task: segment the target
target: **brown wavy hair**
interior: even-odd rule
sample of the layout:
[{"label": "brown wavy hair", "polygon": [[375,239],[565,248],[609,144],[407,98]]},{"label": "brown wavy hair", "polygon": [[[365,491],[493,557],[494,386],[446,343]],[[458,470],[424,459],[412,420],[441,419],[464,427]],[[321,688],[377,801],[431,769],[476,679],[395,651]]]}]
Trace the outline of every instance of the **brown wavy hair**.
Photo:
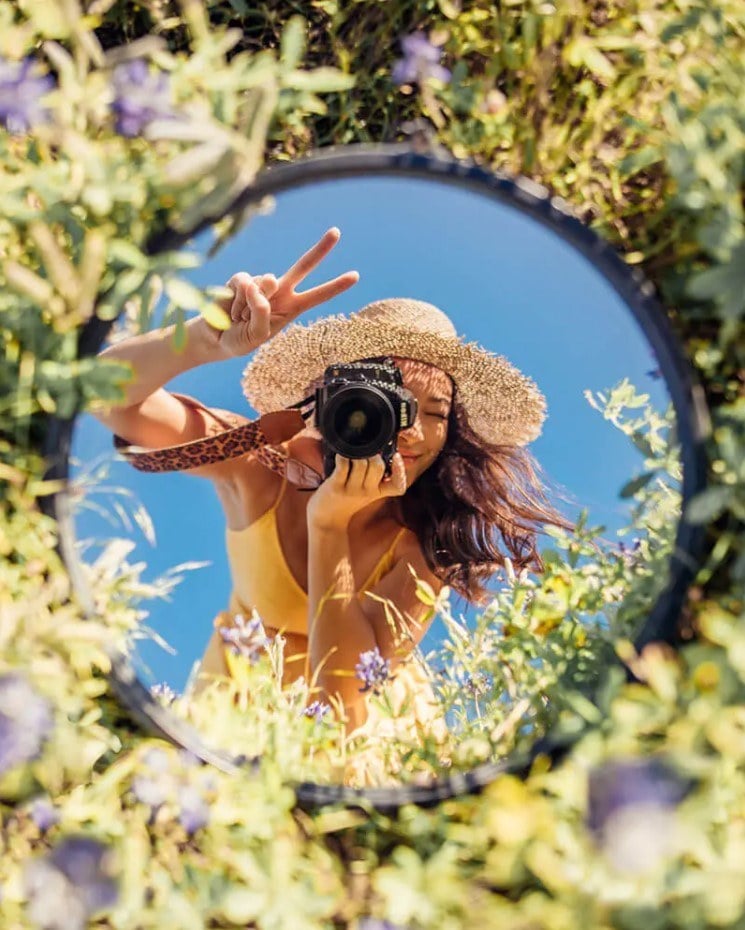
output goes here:
[{"label": "brown wavy hair", "polygon": [[516,573],[524,568],[540,571],[543,565],[537,546],[538,535],[546,524],[571,530],[574,525],[557,511],[548,500],[538,464],[530,453],[522,447],[491,444],[480,438],[471,428],[454,386],[446,444],[436,460],[413,484],[401,500],[404,522],[419,538],[427,562],[433,573],[460,595],[475,604],[483,604],[490,596],[484,583],[510,559]]}]

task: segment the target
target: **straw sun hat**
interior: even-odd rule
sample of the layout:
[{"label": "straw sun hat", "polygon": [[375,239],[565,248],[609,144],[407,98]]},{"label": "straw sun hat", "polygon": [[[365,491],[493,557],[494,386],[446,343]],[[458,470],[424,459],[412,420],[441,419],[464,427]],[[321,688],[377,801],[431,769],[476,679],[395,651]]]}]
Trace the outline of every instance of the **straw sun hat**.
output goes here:
[{"label": "straw sun hat", "polygon": [[414,359],[431,364],[447,372],[456,384],[458,398],[467,413],[469,424],[487,442],[522,446],[538,437],[546,412],[545,398],[534,383],[503,357],[492,354],[475,343],[465,343],[458,336],[450,319],[434,305],[413,299],[391,298],[374,302],[347,316],[326,317],[310,324],[293,324],[262,345],[245,368],[242,383],[247,400],[261,414],[283,409],[305,397],[310,383],[322,375],[329,365],[388,355]]}]

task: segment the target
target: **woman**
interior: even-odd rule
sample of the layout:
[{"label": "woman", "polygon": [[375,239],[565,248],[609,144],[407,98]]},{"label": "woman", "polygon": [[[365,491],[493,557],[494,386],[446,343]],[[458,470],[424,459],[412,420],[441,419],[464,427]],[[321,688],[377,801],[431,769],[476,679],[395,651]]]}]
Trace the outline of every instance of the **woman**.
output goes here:
[{"label": "woman", "polygon": [[[134,375],[123,404],[97,416],[126,442],[153,450],[211,436],[246,419],[163,389],[170,378],[197,365],[258,351],[245,370],[243,386],[248,399],[260,413],[287,408],[308,395],[328,365],[384,356],[393,357],[419,408],[414,423],[399,433],[390,476],[381,457],[351,461],[337,455],[333,471],[312,494],[300,489],[252,455],[200,465],[189,472],[212,480],[225,512],[227,548],[234,588],[229,610],[220,615],[200,668],[204,677],[229,673],[224,654],[230,628],[257,609],[268,634],[285,636],[285,684],[304,674],[318,688],[318,698],[344,710],[348,729],[363,726],[369,709],[356,667],[387,660],[404,698],[420,685],[408,657],[426,631],[432,612],[417,594],[417,578],[437,593],[445,583],[472,601],[484,599],[484,581],[510,559],[515,567],[540,567],[535,535],[544,523],[567,524],[546,502],[523,445],[539,435],[546,403],[535,385],[504,359],[462,342],[441,310],[418,301],[396,299],[377,302],[346,318],[331,318],[279,331],[304,311],[349,289],[359,278],[354,271],[300,294],[294,289],[339,241],[339,231],[333,228],[282,277],[235,275],[228,284],[234,295],[222,305],[232,320],[227,331],[213,330],[201,317],[188,322],[186,350],[175,352],[168,329],[135,337],[106,349],[103,356],[132,364]],[[323,473],[321,436],[310,426],[281,445],[282,452],[301,466]]]}]

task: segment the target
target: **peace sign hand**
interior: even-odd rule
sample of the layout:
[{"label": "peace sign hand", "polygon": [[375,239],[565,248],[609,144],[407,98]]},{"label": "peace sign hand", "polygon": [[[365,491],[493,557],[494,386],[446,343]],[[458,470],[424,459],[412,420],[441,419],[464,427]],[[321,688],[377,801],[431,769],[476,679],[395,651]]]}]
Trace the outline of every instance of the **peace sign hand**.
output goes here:
[{"label": "peace sign hand", "polygon": [[341,232],[335,227],[328,230],[315,245],[296,261],[279,279],[270,274],[254,277],[243,271],[231,277],[227,285],[233,292],[233,297],[222,301],[220,305],[231,317],[230,328],[217,334],[218,345],[227,358],[248,354],[273,336],[302,313],[342,293],[359,281],[358,272],[351,271],[301,293],[295,289],[321,261],[326,257],[339,241]]}]

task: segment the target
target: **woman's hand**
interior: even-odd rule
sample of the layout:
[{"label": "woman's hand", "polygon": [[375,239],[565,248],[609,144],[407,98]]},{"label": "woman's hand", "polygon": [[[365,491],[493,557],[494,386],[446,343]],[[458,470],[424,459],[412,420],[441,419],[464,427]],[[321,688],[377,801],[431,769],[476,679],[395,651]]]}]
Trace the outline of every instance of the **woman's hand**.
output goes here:
[{"label": "woman's hand", "polygon": [[407,482],[403,458],[397,453],[393,456],[391,476],[384,479],[385,465],[381,454],[369,459],[348,459],[336,454],[334,471],[313,494],[307,507],[307,520],[309,528],[329,530],[346,530],[353,515],[371,504],[378,502],[390,497],[401,496],[407,491]]},{"label": "woman's hand", "polygon": [[217,345],[227,358],[247,355],[269,339],[304,312],[344,292],[359,280],[358,272],[351,271],[301,293],[296,292],[296,288],[338,243],[341,234],[337,228],[332,228],[278,279],[270,274],[254,277],[244,272],[237,273],[227,283],[234,296],[219,303],[231,319],[230,329],[216,332]]}]

